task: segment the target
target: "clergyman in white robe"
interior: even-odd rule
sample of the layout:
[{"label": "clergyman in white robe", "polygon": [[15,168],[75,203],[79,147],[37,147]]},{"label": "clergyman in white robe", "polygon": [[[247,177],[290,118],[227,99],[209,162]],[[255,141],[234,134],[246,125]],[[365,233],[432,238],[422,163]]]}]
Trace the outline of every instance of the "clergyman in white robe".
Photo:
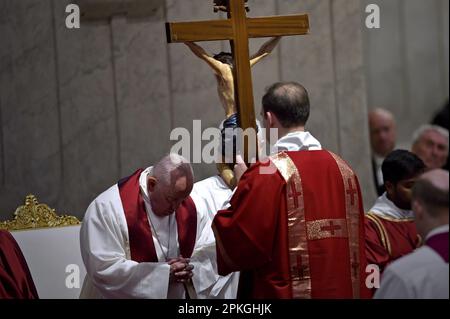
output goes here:
[{"label": "clergyman in white robe", "polygon": [[[201,294],[206,298],[211,299],[235,299],[237,295],[237,291],[239,282],[239,272],[232,273],[226,276],[222,276],[218,275],[216,259],[216,253],[215,238],[211,228],[211,223],[218,210],[222,209],[229,201],[233,192],[227,185],[221,177],[217,175],[195,183],[190,196],[194,202],[198,211],[202,211],[202,215],[206,214],[208,217],[207,235],[208,239],[204,238],[203,242],[203,246],[201,254],[205,254],[205,258],[211,258],[207,263],[211,263],[215,271],[208,274],[215,276],[211,280],[207,280],[199,289]],[[211,282],[215,282],[212,286],[206,286]],[[197,253],[197,258],[201,253]]]},{"label": "clergyman in white robe", "polygon": [[[152,173],[152,166],[141,172],[139,179],[140,190],[151,227],[153,242],[159,262],[138,262],[131,260],[130,244],[127,223],[119,191],[119,187],[117,183],[98,196],[89,206],[84,217],[80,233],[81,254],[87,271],[80,298],[150,298],[155,299],[178,298],[186,298],[186,293],[183,284],[170,280],[170,267],[165,260],[180,256],[180,252],[177,223],[174,214],[163,217],[156,216],[152,211],[147,189],[147,175]],[[214,238],[210,226],[210,219],[205,209],[197,209],[197,228],[196,239],[190,263],[194,265],[192,282],[199,298],[207,298],[204,291],[217,284],[217,271],[212,262],[216,257],[209,255],[211,242]]]}]

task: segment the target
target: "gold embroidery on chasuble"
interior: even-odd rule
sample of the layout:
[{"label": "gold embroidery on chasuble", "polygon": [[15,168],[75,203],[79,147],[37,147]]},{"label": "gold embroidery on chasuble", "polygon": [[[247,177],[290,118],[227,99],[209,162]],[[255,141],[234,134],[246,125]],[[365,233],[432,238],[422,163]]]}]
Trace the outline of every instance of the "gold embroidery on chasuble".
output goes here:
[{"label": "gold embroidery on chasuble", "polygon": [[359,223],[360,219],[359,206],[360,205],[357,188],[357,183],[355,175],[346,163],[339,157],[333,153],[329,152],[336,162],[341,174],[344,186],[346,218],[349,241],[351,276],[353,294],[353,298],[360,298],[360,274],[359,229]]},{"label": "gold embroidery on chasuble", "polygon": [[331,238],[348,238],[347,223],[345,219],[326,219],[322,220],[318,220],[307,222],[307,228],[308,240],[317,240]]},{"label": "gold embroidery on chasuble", "polygon": [[286,181],[286,192],[288,231],[289,263],[293,297],[295,299],[307,299],[311,298],[311,282],[309,258],[309,253],[307,243],[307,235],[305,215],[303,191],[302,187],[301,178],[296,166],[287,154],[283,152],[270,157],[272,162]]},{"label": "gold embroidery on chasuble", "polygon": [[386,250],[387,251],[389,256],[392,256],[392,251],[388,233],[383,224],[378,218],[379,217],[374,214],[369,212],[370,213],[366,214],[366,218],[367,218],[373,222],[377,229],[379,233],[382,245]]}]

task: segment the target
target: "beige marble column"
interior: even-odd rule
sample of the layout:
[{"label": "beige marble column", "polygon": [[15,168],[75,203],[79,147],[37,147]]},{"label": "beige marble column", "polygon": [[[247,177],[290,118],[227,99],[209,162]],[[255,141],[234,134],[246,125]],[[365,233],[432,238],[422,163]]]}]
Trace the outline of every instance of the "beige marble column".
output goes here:
[{"label": "beige marble column", "polygon": [[118,137],[113,60],[111,26],[108,20],[101,20],[90,23],[82,23],[81,29],[66,29],[65,24],[65,7],[71,1],[54,1],[55,7],[53,12],[55,20],[57,49],[56,61],[58,68],[58,77],[60,97],[63,167],[63,194],[59,199],[58,210],[82,216],[91,200],[119,178],[118,155],[119,157]]},{"label": "beige marble column", "polygon": [[333,37],[334,69],[335,85],[335,99],[337,114],[339,145],[339,155],[348,162],[358,175],[366,210],[370,209],[376,196],[374,187],[371,167],[369,135],[367,116],[367,103],[363,56],[362,28],[366,27],[362,24],[361,13],[365,10],[361,6],[359,0],[336,0],[331,1]]},{"label": "beige marble column", "polygon": [[0,218],[9,217],[30,191],[49,202],[54,203],[60,195],[59,191],[62,185],[61,174],[60,132],[56,74],[52,5],[51,1],[22,1],[4,0],[0,6],[0,38],[2,42],[0,50],[0,73],[1,141],[2,174],[0,188]]}]

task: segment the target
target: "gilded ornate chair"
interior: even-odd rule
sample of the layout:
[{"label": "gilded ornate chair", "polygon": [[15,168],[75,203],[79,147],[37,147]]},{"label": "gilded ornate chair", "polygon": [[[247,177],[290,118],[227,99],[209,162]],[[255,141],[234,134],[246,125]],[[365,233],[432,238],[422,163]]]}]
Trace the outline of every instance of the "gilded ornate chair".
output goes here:
[{"label": "gilded ornate chair", "polygon": [[18,243],[27,261],[40,298],[59,299],[69,299],[78,298],[83,280],[86,273],[81,256],[79,242],[80,221],[75,216],[59,215],[47,205],[39,202],[35,196],[27,195],[25,204],[17,208],[12,219],[0,223],[0,228],[10,231]]}]

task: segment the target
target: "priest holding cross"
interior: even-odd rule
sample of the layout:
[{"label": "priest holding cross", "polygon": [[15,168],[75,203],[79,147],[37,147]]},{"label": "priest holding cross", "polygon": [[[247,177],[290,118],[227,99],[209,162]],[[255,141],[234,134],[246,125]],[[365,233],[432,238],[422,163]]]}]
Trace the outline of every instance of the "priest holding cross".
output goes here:
[{"label": "priest holding cross", "polygon": [[234,169],[239,183],[227,207],[216,214],[212,225],[216,240],[217,260],[219,274],[224,275],[237,271],[241,271],[238,297],[256,299],[362,298],[369,297],[369,292],[365,284],[365,273],[366,265],[362,199],[357,176],[344,160],[332,152],[322,149],[321,145],[305,128],[309,117],[310,107],[308,93],[302,85],[294,82],[272,84],[263,98],[261,111],[265,128],[278,130],[280,138],[273,147],[273,152],[267,161],[261,161],[247,168],[242,160]]},{"label": "priest holding cross", "polygon": [[[274,146],[272,154],[268,160],[259,162],[247,168],[249,157],[246,153],[234,168],[239,183],[227,208],[218,212],[212,224],[216,240],[217,260],[219,275],[225,275],[237,271],[241,272],[238,297],[263,299],[292,298],[362,298],[370,296],[365,281],[366,258],[364,252],[363,205],[357,177],[351,168],[337,155],[322,149],[321,145],[305,128],[310,112],[309,94],[302,85],[294,82],[276,83],[269,88],[263,99],[261,114],[266,129],[276,129],[280,138]],[[235,100],[240,126],[244,129],[255,127],[248,38],[306,34],[309,29],[308,15],[259,18],[247,18],[246,13],[248,9],[244,0],[215,0],[215,11],[227,11],[228,19],[210,21],[167,24],[168,42],[191,42],[221,40],[230,40],[232,49]],[[249,145],[247,140],[243,151],[247,151]]]}]

